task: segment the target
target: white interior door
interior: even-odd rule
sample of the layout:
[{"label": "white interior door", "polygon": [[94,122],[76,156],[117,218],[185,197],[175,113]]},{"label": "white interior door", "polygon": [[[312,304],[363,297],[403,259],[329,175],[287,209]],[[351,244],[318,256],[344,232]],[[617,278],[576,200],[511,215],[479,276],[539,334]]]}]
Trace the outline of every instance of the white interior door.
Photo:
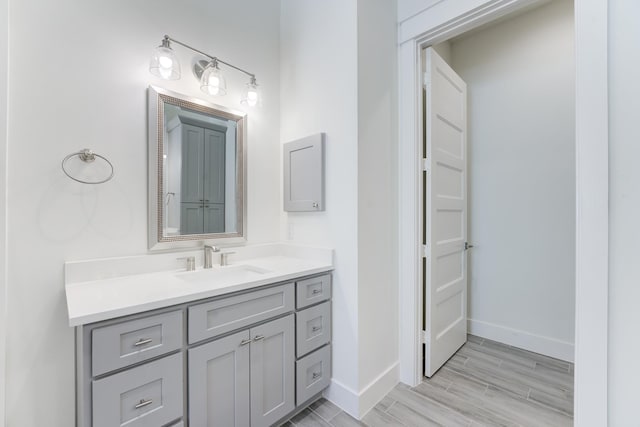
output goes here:
[{"label": "white interior door", "polygon": [[423,182],[424,255],[425,259],[423,274],[424,288],[424,324],[425,360],[424,371],[426,376],[432,375],[466,342],[467,324],[467,289],[466,254],[467,212],[466,105],[466,84],[432,48],[427,48],[426,53],[425,91],[426,95],[424,114],[426,141],[423,157],[425,176]]}]

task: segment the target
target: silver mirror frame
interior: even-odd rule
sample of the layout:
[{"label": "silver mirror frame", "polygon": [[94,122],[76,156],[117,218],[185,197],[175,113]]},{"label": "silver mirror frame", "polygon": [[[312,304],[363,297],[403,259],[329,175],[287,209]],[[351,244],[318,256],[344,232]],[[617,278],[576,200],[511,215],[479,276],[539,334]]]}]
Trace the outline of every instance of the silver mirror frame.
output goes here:
[{"label": "silver mirror frame", "polygon": [[[180,248],[192,248],[211,243],[221,245],[246,243],[247,222],[246,183],[246,145],[247,138],[246,113],[234,110],[193,97],[187,96],[167,90],[149,85],[148,94],[148,243],[149,250],[166,250]],[[235,121],[237,125],[237,162],[236,179],[237,231],[233,233],[222,233],[164,236],[163,227],[163,155],[164,102],[183,107],[206,114],[213,115]]]}]

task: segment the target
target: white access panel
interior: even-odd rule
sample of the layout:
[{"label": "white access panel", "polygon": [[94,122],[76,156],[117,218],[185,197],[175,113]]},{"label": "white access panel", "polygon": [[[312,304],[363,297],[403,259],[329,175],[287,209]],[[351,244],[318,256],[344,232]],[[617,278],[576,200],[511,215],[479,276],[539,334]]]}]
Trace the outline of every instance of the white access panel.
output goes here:
[{"label": "white access panel", "polygon": [[325,210],[324,191],[324,155],[325,133],[320,133],[284,144],[283,148],[284,164],[283,178],[284,182],[284,210],[296,212],[321,211]]}]

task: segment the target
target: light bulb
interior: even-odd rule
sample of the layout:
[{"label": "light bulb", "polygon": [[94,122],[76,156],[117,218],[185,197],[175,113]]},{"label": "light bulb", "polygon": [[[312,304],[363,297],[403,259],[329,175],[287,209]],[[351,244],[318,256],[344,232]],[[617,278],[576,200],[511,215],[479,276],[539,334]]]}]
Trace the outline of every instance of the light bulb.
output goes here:
[{"label": "light bulb", "polygon": [[247,94],[247,101],[248,105],[253,106],[254,106],[257,104],[258,96],[257,92],[254,90],[249,90]]},{"label": "light bulb", "polygon": [[217,65],[216,60],[210,62],[201,77],[201,90],[209,95],[218,96],[222,96],[226,94],[226,81]]},{"label": "light bulb", "polygon": [[172,69],[169,67],[160,67],[158,70],[158,72],[162,78],[169,80],[171,79]]},{"label": "light bulb", "polygon": [[161,68],[163,68],[167,69],[171,68],[173,64],[173,60],[170,57],[166,56],[161,56],[158,61]]},{"label": "light bulb", "polygon": [[209,95],[218,95],[219,91],[219,87],[213,86],[208,86],[207,85],[206,90]]}]

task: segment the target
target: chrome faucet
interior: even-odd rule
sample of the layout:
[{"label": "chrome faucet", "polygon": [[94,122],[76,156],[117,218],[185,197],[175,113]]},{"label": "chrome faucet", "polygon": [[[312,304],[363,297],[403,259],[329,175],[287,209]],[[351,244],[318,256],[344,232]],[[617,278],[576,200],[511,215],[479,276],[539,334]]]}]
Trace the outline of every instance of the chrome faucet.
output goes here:
[{"label": "chrome faucet", "polygon": [[204,248],[204,269],[208,269],[212,268],[213,264],[212,259],[213,252],[220,252],[220,248],[213,246],[209,245],[205,245]]}]

